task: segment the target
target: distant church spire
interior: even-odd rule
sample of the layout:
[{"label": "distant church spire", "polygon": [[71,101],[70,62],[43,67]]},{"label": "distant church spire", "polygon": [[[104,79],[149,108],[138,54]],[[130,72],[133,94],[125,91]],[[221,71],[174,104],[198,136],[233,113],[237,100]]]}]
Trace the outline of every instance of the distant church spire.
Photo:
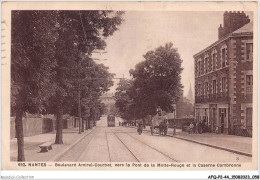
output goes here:
[{"label": "distant church spire", "polygon": [[190,82],[190,87],[187,98],[189,101],[193,103],[193,96],[191,87],[191,83]]}]

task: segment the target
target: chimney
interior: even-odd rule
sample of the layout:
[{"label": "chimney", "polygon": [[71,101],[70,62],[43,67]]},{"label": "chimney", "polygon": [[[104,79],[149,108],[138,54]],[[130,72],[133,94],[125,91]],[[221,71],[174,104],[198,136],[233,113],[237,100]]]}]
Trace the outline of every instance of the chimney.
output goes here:
[{"label": "chimney", "polygon": [[238,29],[244,26],[244,25],[249,23],[250,21],[249,17],[242,11],[243,12],[233,12],[229,11],[229,12],[226,11],[223,16],[223,28],[221,24],[219,28],[218,29],[218,37],[219,39],[232,32],[233,32]]}]

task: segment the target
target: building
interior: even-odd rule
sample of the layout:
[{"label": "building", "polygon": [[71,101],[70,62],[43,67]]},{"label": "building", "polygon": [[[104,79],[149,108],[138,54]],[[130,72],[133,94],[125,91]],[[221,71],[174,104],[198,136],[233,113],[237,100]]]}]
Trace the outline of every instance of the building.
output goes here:
[{"label": "building", "polygon": [[203,121],[207,124],[209,131],[228,134],[237,134],[237,129],[246,129],[248,134],[252,135],[252,105],[253,83],[253,24],[244,12],[224,12],[224,24],[219,26],[218,33],[218,40],[198,53],[194,55],[195,79],[195,117],[196,121]]},{"label": "building", "polygon": [[112,112],[115,105],[115,98],[113,93],[104,93],[100,98],[102,103],[104,103],[106,107],[106,114],[107,114],[114,113]]}]

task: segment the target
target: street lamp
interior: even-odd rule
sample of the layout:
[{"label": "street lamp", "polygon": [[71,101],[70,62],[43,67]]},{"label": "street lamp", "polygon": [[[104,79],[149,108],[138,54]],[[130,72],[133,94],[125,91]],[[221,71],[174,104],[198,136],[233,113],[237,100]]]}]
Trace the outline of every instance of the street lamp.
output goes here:
[{"label": "street lamp", "polygon": [[173,131],[173,135],[176,135],[176,113],[175,115],[176,111],[176,104],[173,104],[173,117],[174,125],[173,126],[174,130]]}]

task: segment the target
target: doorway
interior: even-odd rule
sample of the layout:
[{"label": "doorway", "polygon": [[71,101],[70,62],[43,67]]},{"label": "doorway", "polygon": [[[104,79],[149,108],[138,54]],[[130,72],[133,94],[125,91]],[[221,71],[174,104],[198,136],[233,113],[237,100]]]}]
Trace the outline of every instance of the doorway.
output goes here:
[{"label": "doorway", "polygon": [[221,108],[220,111],[220,133],[224,133],[224,127],[226,116],[226,109],[225,108]]},{"label": "doorway", "polygon": [[224,133],[224,122],[225,116],[224,112],[221,112],[221,133]]}]

